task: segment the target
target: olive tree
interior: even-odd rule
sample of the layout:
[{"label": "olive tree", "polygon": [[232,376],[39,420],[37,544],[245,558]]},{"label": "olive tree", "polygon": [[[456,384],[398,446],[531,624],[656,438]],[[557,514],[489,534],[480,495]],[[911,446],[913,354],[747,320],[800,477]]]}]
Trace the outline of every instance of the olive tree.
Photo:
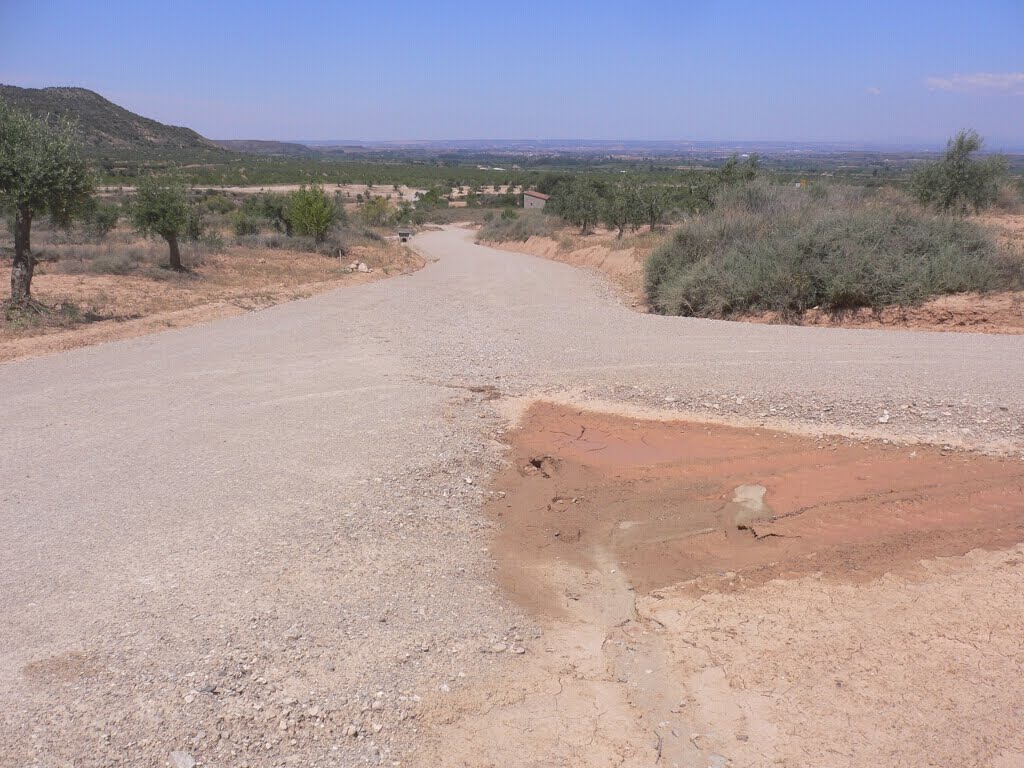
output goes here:
[{"label": "olive tree", "polygon": [[31,251],[31,229],[34,218],[47,214],[59,221],[66,221],[87,201],[94,187],[94,179],[81,155],[81,150],[73,124],[63,120],[51,127],[46,122],[14,108],[0,98],[0,205],[12,212],[15,250],[11,276],[11,301],[16,304],[27,304],[31,298],[31,284],[36,263]]},{"label": "olive tree", "polygon": [[1001,155],[980,159],[973,156],[983,148],[983,139],[973,130],[960,132],[948,141],[946,150],[942,159],[924,166],[915,172],[912,179],[912,188],[920,203],[945,211],[967,213],[970,208],[977,212],[989,206],[997,199],[999,186],[1006,170],[1006,161]]},{"label": "olive tree", "polygon": [[194,224],[195,216],[189,203],[187,189],[182,181],[165,177],[149,176],[141,179],[136,189],[136,195],[129,207],[129,217],[136,230],[147,236],[159,236],[168,243],[170,267],[175,270],[183,270],[178,242],[181,237],[188,234]]},{"label": "olive tree", "polygon": [[638,203],[640,211],[641,220],[646,221],[653,233],[667,212],[669,204],[669,198],[666,190],[662,187],[650,183],[641,189]]},{"label": "olive tree", "polygon": [[626,227],[631,227],[634,231],[646,220],[646,216],[641,189],[635,182],[628,181],[611,187],[603,203],[602,216],[603,221],[610,227],[618,230],[618,238],[622,238]]},{"label": "olive tree", "polygon": [[583,179],[576,179],[572,183],[559,186],[553,199],[555,211],[570,223],[580,226],[582,234],[589,234],[591,226],[598,221],[601,211],[601,199],[592,183]]},{"label": "olive tree", "polygon": [[293,226],[290,216],[290,201],[288,196],[281,194],[268,192],[249,200],[243,205],[243,211],[266,218],[275,230],[291,237],[293,233]]}]

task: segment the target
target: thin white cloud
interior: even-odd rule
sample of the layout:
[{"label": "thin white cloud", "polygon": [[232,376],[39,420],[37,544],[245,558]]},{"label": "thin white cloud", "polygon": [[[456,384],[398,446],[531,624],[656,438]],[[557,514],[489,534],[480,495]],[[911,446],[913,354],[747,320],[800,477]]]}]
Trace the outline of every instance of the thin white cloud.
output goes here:
[{"label": "thin white cloud", "polygon": [[881,95],[882,91],[880,88],[874,87],[865,87],[865,93],[872,96],[876,96]]},{"label": "thin white cloud", "polygon": [[988,71],[968,74],[957,74],[947,77],[930,76],[925,79],[925,86],[931,90],[964,93],[979,93],[983,92],[1006,93],[1017,95],[1024,95],[1024,72],[990,73]]}]

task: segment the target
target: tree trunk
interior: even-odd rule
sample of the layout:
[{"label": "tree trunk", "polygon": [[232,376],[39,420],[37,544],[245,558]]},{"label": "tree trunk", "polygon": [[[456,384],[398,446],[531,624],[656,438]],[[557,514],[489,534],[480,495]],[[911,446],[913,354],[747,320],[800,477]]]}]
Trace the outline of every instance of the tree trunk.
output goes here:
[{"label": "tree trunk", "polygon": [[166,238],[169,246],[170,257],[170,268],[177,271],[181,271],[183,268],[181,261],[177,238],[177,237],[172,235]]},{"label": "tree trunk", "polygon": [[11,277],[11,300],[17,304],[25,304],[31,299],[31,284],[35,263],[31,250],[30,236],[31,232],[32,212],[23,206],[19,206],[16,210],[15,219],[15,252]]}]

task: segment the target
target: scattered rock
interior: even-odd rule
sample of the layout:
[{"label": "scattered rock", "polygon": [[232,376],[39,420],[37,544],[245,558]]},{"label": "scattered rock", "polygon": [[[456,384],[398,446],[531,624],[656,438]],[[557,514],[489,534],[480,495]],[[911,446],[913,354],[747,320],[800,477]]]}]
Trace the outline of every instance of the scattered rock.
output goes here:
[{"label": "scattered rock", "polygon": [[772,519],[773,515],[771,508],[764,501],[767,488],[762,485],[742,485],[736,487],[732,501],[728,508],[729,512],[734,514],[735,525],[741,530],[749,529],[754,523]]},{"label": "scattered rock", "polygon": [[172,751],[169,755],[169,760],[174,768],[194,768],[196,761],[191,754],[183,751]]}]

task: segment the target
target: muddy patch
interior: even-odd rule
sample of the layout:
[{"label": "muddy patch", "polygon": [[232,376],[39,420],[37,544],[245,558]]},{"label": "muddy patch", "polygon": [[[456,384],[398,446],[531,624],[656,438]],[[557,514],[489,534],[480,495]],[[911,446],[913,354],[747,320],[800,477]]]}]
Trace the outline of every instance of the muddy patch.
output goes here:
[{"label": "muddy patch", "polygon": [[573,597],[543,586],[561,565],[593,569],[604,556],[621,566],[631,586],[643,594],[685,581],[697,589],[724,589],[817,572],[843,580],[871,578],[927,558],[962,554],[978,547],[1005,547],[1024,539],[1024,465],[1019,461],[945,452],[929,447],[902,447],[682,422],[651,422],[540,403],[531,408],[512,437],[512,462],[497,480],[498,497],[489,508],[501,527],[496,546],[503,584],[522,602],[533,608],[562,610]]},{"label": "muddy patch", "polygon": [[890,446],[678,422],[650,422],[538,403],[510,436],[510,467],[498,477],[490,510],[497,524],[494,550],[500,583],[543,625],[518,655],[505,654],[489,673],[426,702],[421,723],[432,734],[415,765],[500,766],[679,766],[1024,765],[1024,735],[1019,726],[1024,690],[1024,544],[1024,463],[926,449]]}]

